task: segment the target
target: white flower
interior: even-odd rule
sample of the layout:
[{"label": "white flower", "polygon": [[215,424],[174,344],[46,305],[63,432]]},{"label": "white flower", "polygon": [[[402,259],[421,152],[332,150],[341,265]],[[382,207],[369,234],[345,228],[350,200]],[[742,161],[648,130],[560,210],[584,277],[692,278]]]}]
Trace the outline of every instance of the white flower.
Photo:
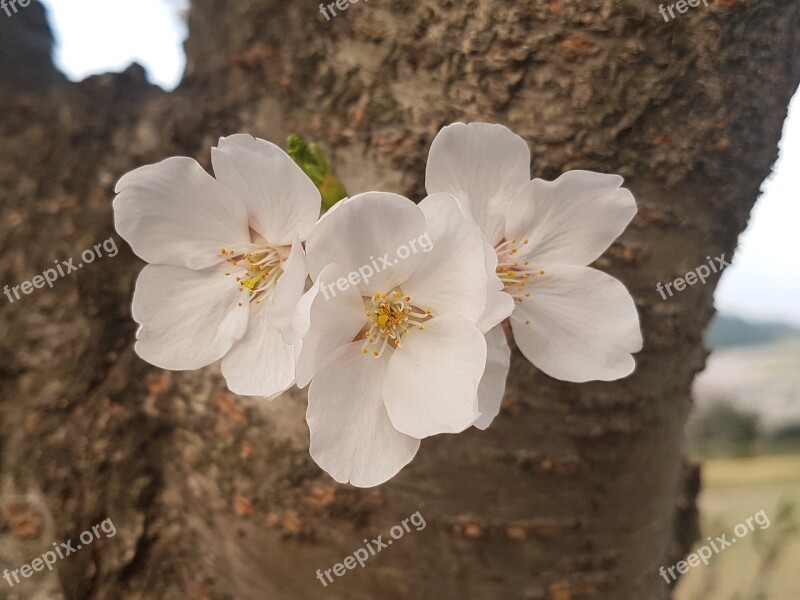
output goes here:
[{"label": "white flower", "polygon": [[516,303],[510,322],[517,345],[528,360],[550,376],[567,381],[614,380],[630,374],[636,366],[632,355],[643,347],[638,315],[632,298],[620,281],[588,266],[622,233],[637,211],[632,193],[621,187],[622,177],[583,171],[568,171],[553,182],[530,178],[530,152],[524,140],[501,125],[457,123],[444,128],[432,143],[426,173],[426,186],[429,193],[450,192],[467,207],[497,255],[497,271]]},{"label": "white flower", "polygon": [[[299,387],[311,382],[307,415],[311,436],[310,452],[315,461],[336,480],[363,487],[378,485],[394,475],[415,456],[421,439],[439,433],[462,431],[480,418],[479,385],[496,394],[497,376],[494,371],[485,385],[481,381],[487,361],[487,346],[483,333],[508,316],[510,310],[491,319],[485,317],[489,280],[482,238],[477,226],[463,214],[455,198],[445,193],[430,196],[417,205],[395,194],[371,192],[348,199],[323,217],[311,231],[306,246],[309,273],[315,282],[298,307],[295,326],[302,343],[296,370]],[[388,257],[389,265],[365,282],[357,278],[331,292],[331,286],[379,258]],[[429,250],[398,259],[398,248],[427,234],[432,243]]]},{"label": "white flower", "polygon": [[307,278],[302,242],[319,216],[321,201],[319,191],[287,154],[271,143],[244,134],[223,138],[211,154],[216,180],[191,158],[176,157],[134,170],[120,179],[114,204],[116,230],[148,264],[138,278],[132,306],[133,318],[140,324],[135,349],[140,358],[162,368],[176,370],[198,369],[222,358],[221,369],[232,392],[273,398],[293,385],[295,368],[291,320]]}]

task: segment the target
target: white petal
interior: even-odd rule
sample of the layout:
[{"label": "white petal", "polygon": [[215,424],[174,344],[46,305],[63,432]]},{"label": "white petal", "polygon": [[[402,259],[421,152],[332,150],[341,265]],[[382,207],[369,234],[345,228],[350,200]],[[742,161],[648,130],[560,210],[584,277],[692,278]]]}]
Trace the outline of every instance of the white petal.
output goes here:
[{"label": "white petal", "polygon": [[303,294],[307,278],[307,270],[304,252],[298,235],[295,233],[295,239],[292,245],[292,249],[283,266],[284,271],[279,278],[276,284],[275,289],[266,308],[270,323],[279,330],[286,343],[292,344],[294,336],[292,322],[298,303]]},{"label": "white petal", "polygon": [[484,241],[485,268],[489,276],[487,283],[487,301],[485,309],[478,322],[478,326],[482,333],[487,332],[510,316],[514,308],[514,299],[504,291],[504,286],[497,275],[496,270],[498,261],[497,254],[488,242]]},{"label": "white petal", "polygon": [[558,266],[545,268],[545,275],[535,277],[530,288],[533,295],[517,305],[510,319],[516,344],[529,361],[551,377],[567,381],[614,380],[628,375],[635,369],[635,362],[631,354],[639,351],[643,345],[637,312],[633,299],[623,284],[609,275],[588,267]]},{"label": "white petal", "polygon": [[411,296],[415,304],[432,309],[433,314],[454,313],[476,322],[486,308],[487,278],[483,241],[480,231],[474,223],[464,218],[456,199],[451,194],[433,194],[424,199],[419,205],[425,215],[428,230],[423,239],[426,243],[420,250],[422,258],[417,267],[402,285],[403,292]]},{"label": "white petal", "polygon": [[302,388],[306,386],[330,354],[341,346],[352,341],[367,322],[366,311],[362,297],[354,285],[342,291],[332,284],[347,271],[341,265],[331,264],[324,269],[317,280],[298,305],[295,317],[295,331],[300,340],[298,344],[299,352],[296,374],[298,386]]},{"label": "white petal", "polygon": [[212,150],[212,162],[217,179],[237,194],[246,205],[252,228],[273,245],[291,245],[295,231],[303,241],[320,215],[321,197],[318,189],[293,160],[277,146],[269,142],[244,134],[240,134],[220,139],[218,146]]},{"label": "white petal", "polygon": [[489,242],[493,245],[501,240],[503,232],[503,205],[530,181],[530,153],[527,143],[521,138],[502,125],[479,123],[456,123],[442,129],[432,143],[426,169],[426,186],[428,193],[443,192],[451,193],[467,205]]},{"label": "white petal", "polygon": [[346,197],[336,202],[333,206],[322,213],[319,219],[320,221],[328,217],[344,205],[350,202],[354,197]]},{"label": "white petal", "polygon": [[400,347],[392,351],[383,388],[383,396],[392,424],[400,431],[418,439],[441,433],[457,433],[469,427],[478,416],[478,386],[486,364],[486,342],[475,324],[457,315],[443,315],[426,322],[424,332],[414,328],[402,337]]},{"label": "white petal", "polygon": [[340,483],[350,483],[359,487],[377,486],[391,478],[413,459],[419,447],[420,441],[395,430],[388,417],[380,394],[387,361],[386,354],[380,358],[362,354],[360,341],[341,347],[334,352],[311,384],[309,391],[307,418],[310,431],[310,454],[316,463]]},{"label": "white petal", "polygon": [[217,265],[201,271],[162,265],[148,265],[142,270],[137,281],[132,304],[133,318],[140,326],[135,347],[137,354],[146,361],[161,368],[175,370],[190,370],[205,366],[219,359],[226,354],[234,343],[244,335],[248,323],[249,309],[247,297],[232,280],[234,275],[226,277],[224,273],[231,265]]},{"label": "white petal", "polygon": [[231,349],[222,360],[221,368],[229,389],[236,394],[266,397],[271,400],[291,387],[295,380],[295,370],[294,351],[291,345],[285,343],[279,331],[269,323],[265,306],[251,304],[251,314],[246,333]]},{"label": "white petal", "polygon": [[352,274],[354,284],[367,297],[376,292],[385,293],[408,278],[422,258],[422,252],[412,252],[403,260],[397,255],[400,247],[407,247],[411,240],[419,240],[426,232],[425,216],[419,207],[409,200],[399,195],[380,192],[368,192],[353,197],[318,222],[309,235],[306,247],[309,272],[313,281],[328,263],[338,263],[346,269],[345,278]]},{"label": "white petal", "polygon": [[519,257],[532,259],[536,266],[564,264],[586,266],[599,257],[624,230],[636,213],[636,203],[631,193],[621,186],[623,178],[617,175],[609,175],[585,171],[568,171],[552,182],[535,179],[507,205],[506,239],[529,239],[529,244],[521,246]]},{"label": "white petal", "polygon": [[504,395],[507,377],[509,370],[511,353],[502,326],[496,326],[485,335],[487,347],[487,364],[478,389],[478,400],[480,415],[473,424],[477,428],[486,430],[499,412],[502,399]]},{"label": "white petal", "polygon": [[129,243],[136,254],[149,263],[188,267],[192,269],[201,269],[223,262],[225,258],[220,251],[222,247],[249,243],[250,239],[245,206],[235,195],[221,186],[192,159],[184,157],[173,157],[156,164],[139,168],[123,176],[116,185],[117,195],[113,203],[116,230]]}]

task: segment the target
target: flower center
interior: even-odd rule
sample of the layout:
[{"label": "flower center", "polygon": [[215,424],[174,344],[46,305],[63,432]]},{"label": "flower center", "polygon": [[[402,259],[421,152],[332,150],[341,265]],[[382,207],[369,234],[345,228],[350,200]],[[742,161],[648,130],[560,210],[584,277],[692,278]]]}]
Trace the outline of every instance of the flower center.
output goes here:
[{"label": "flower center", "polygon": [[[232,249],[221,248],[220,253],[228,257],[227,261],[233,266],[238,267],[237,271],[225,272],[226,276],[235,275],[235,279],[240,291],[248,291],[250,301],[260,304],[264,296],[274,289],[276,283],[283,272],[282,266],[292,248],[288,246],[273,246],[260,239],[246,248]],[[240,301],[239,306],[243,306]]]},{"label": "flower center", "polygon": [[422,332],[425,328],[423,323],[432,318],[430,309],[421,309],[413,304],[411,297],[403,294],[399,287],[392,290],[387,294],[376,293],[369,299],[364,299],[366,313],[368,320],[364,334],[365,338],[361,353],[367,354],[369,345],[376,344],[373,354],[376,358],[381,356],[389,344],[393,344],[395,348],[401,347],[400,341],[402,336],[409,331],[411,327],[416,327]]},{"label": "flower center", "polygon": [[532,294],[527,288],[533,277],[544,275],[544,270],[529,268],[529,260],[519,260],[518,254],[522,248],[529,243],[529,239],[524,239],[520,242],[515,239],[500,242],[495,248],[498,259],[496,273],[505,286],[505,291],[514,298],[515,302],[522,302]]}]

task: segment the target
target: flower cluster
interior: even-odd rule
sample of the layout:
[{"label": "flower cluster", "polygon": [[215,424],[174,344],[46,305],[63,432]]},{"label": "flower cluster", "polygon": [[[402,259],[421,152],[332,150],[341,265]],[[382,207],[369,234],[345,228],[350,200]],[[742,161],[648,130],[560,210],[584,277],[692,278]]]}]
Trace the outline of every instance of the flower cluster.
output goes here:
[{"label": "flower cluster", "polygon": [[[342,200],[320,217],[321,201],[318,186],[276,145],[244,134],[223,138],[212,152],[213,178],[192,159],[177,157],[127,173],[117,184],[114,206],[116,230],[147,263],[137,282],[131,313],[139,326],[135,350],[142,359],[165,369],[194,370],[217,361],[232,392],[274,398],[293,385],[309,386],[307,417],[312,458],[336,480],[367,488],[388,480],[413,459],[423,438],[442,433],[458,433],[472,426],[485,429],[499,412],[511,355],[502,323],[508,319],[517,346],[528,360],[550,376],[567,381],[612,380],[631,374],[642,341],[637,313],[631,296],[617,279],[589,267],[625,228],[636,212],[635,201],[618,176],[581,171],[567,172],[553,182],[530,178],[530,154],[526,142],[501,125],[459,123],[443,128],[432,144],[426,171],[427,197],[418,203],[391,193],[367,192]],[[377,257],[394,256],[407,241],[427,238],[431,247],[389,262],[369,280],[351,276]],[[351,283],[335,296],[321,293],[342,279]]]}]

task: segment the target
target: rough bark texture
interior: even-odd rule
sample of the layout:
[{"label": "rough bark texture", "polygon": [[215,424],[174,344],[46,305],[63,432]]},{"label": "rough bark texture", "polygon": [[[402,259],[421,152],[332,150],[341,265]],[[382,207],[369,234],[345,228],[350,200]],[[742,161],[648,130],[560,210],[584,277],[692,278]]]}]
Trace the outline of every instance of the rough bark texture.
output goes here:
[{"label": "rough bark texture", "polygon": [[[629,230],[597,263],[626,283],[638,300],[646,342],[633,377],[614,383],[569,384],[553,381],[515,354],[504,409],[490,429],[426,440],[416,460],[389,484],[367,491],[334,484],[309,458],[302,391],[269,403],[229,395],[217,370],[167,374],[144,363],[131,351],[135,328],[128,309],[140,263],[119,238],[120,255],[100,260],[12,304],[0,296],[0,567],[13,569],[110,516],[119,532],[58,562],[56,573],[39,573],[12,589],[0,581],[0,598],[407,599],[476,598],[656,600],[670,597],[657,567],[674,563],[695,537],[697,471],[683,466],[682,441],[691,381],[707,357],[700,337],[712,313],[713,281],[662,301],[654,287],[724,252],[730,256],[773,160],[789,100],[800,79],[800,7],[795,0],[721,0],[663,23],[655,4],[641,0],[393,0],[361,2],[327,23],[314,2],[195,0],[191,14],[188,76],[171,95],[147,84],[139,68],[69,84],[49,64],[50,39],[37,3],[0,23],[0,278],[13,286],[113,235],[111,204],[114,183],[126,170],[176,154],[194,156],[205,165],[218,136],[244,131],[279,142],[292,132],[320,141],[350,193],[379,188],[421,198],[426,150],[440,126],[456,120],[505,122],[532,144],[534,174],[551,179],[566,169],[583,168],[624,174],[641,210]],[[325,589],[314,576],[317,569],[326,569],[417,510],[428,523]]]}]

